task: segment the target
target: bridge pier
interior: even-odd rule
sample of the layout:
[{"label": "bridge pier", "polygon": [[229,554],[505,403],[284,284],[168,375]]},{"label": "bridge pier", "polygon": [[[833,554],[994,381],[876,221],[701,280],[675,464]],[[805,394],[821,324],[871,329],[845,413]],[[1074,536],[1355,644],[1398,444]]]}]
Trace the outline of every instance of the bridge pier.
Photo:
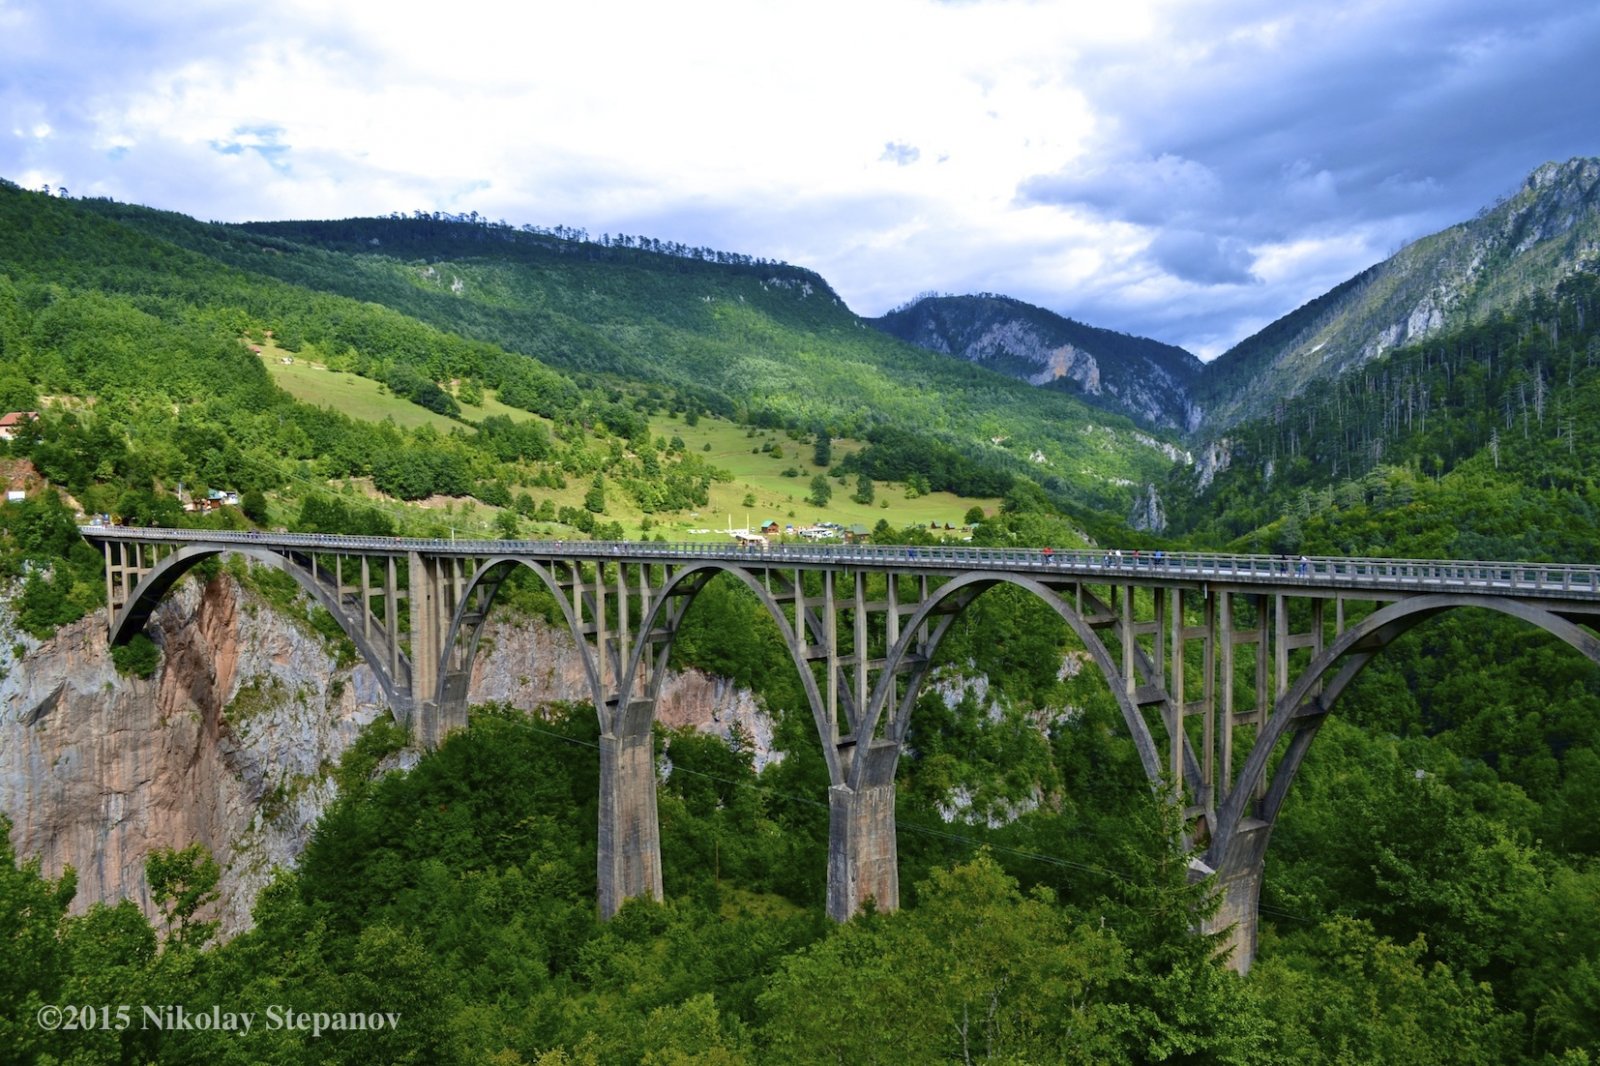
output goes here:
[{"label": "bridge pier", "polygon": [[1227,967],[1242,975],[1248,973],[1258,949],[1259,900],[1264,871],[1264,856],[1271,829],[1270,823],[1254,818],[1244,821],[1221,847],[1208,852],[1207,859],[1219,851],[1211,880],[1221,898],[1217,911],[1201,924],[1200,933],[1224,935],[1217,945],[1218,952],[1227,952]]},{"label": "bridge pier", "polygon": [[643,897],[661,900],[663,891],[652,725],[654,705],[650,700],[632,700],[614,722],[616,730],[599,736],[600,758],[598,849],[598,905],[601,919],[612,918],[628,898]]},{"label": "bridge pier", "polygon": [[431,700],[417,700],[412,713],[413,718],[410,729],[413,740],[423,751],[435,751],[452,732],[467,728],[466,704],[462,701],[448,701],[442,702]]},{"label": "bridge pier", "polygon": [[[898,909],[898,867],[896,843],[894,775],[900,749],[897,744],[876,741],[865,752],[866,763],[856,788],[844,783],[829,788],[830,815],[827,893],[827,913],[836,921],[845,922],[858,913],[869,898],[878,911],[885,912]],[[848,751],[840,753],[848,759]]]}]

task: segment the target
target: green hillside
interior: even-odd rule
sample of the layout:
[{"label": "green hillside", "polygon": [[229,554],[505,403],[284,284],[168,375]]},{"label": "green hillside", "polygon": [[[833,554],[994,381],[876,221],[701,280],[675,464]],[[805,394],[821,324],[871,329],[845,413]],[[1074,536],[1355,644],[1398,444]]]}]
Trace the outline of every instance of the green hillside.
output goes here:
[{"label": "green hillside", "polygon": [[1431,557],[1600,561],[1600,489],[1600,276],[1581,272],[1561,284],[1554,293],[1522,300],[1483,322],[1386,355],[1336,379],[1319,383],[1279,405],[1278,416],[1236,425],[1226,440],[1227,466],[1203,489],[1196,471],[1175,471],[1169,490],[1176,524],[1207,542],[1223,539],[1253,550]]},{"label": "green hillside", "polygon": [[[957,451],[974,465],[1004,475],[977,487],[1003,486],[1015,475],[1035,480],[1060,502],[1091,512],[1126,513],[1132,485],[1162,476],[1168,461],[1129,421],[1060,395],[1043,394],[998,374],[957,363],[931,364],[920,350],[871,330],[842,304],[820,277],[796,268],[754,261],[718,262],[633,247],[609,246],[471,222],[392,218],[214,227],[125,205],[94,202],[86,207],[256,276],[278,278],[305,292],[333,293],[384,306],[459,337],[482,341],[557,369],[670,387],[675,403],[761,427],[824,428],[834,436],[868,439],[888,427]],[[287,316],[281,327],[321,346],[349,344],[370,359],[377,354],[337,324]]]},{"label": "green hillside", "polygon": [[[698,299],[682,319],[639,314],[636,332],[663,335],[705,368],[722,359],[733,368],[715,389],[640,342],[630,348],[570,322],[531,333],[527,346],[588,343],[606,371],[583,370],[569,348],[562,367],[440,327],[379,303],[320,291],[249,269],[251,257],[310,263],[398,287],[420,306],[471,312],[482,306],[429,292],[416,265],[288,245],[244,232],[108,202],[67,201],[0,185],[0,406],[40,414],[28,433],[0,448],[20,486],[39,478],[67,494],[65,510],[37,491],[2,525],[66,531],[74,508],[139,523],[261,524],[315,531],[398,531],[427,535],[725,538],[727,527],[772,519],[801,526],[820,519],[877,530],[877,536],[963,536],[971,512],[1068,507],[1080,526],[1112,522],[1133,478],[1160,478],[1166,460],[1122,423],[1072,421],[1080,410],[972,369],[949,395],[934,381],[894,384],[894,359],[921,360],[920,353],[858,328],[871,342],[859,349],[801,329],[823,295],[767,295],[788,317]],[[649,269],[591,260],[569,283],[609,288],[595,321],[626,338],[628,308],[661,306],[680,268],[725,296],[749,282],[747,267],[628,252]],[[41,635],[95,607],[100,596],[92,557],[45,578],[28,560],[54,561],[68,542],[40,531],[5,541],[3,571],[29,575],[24,627]],[[734,342],[733,320],[800,353],[787,362],[767,358],[773,349]],[[198,515],[183,507],[217,489],[239,492],[241,506]],[[473,274],[533,279],[516,264],[473,263]],[[622,375],[632,357],[661,369],[643,381]],[[1000,444],[956,432],[980,418]],[[1065,544],[1082,538],[1059,522],[1049,539]],[[815,366],[819,382],[803,385],[792,368]],[[834,304],[827,321],[854,321]]]}]

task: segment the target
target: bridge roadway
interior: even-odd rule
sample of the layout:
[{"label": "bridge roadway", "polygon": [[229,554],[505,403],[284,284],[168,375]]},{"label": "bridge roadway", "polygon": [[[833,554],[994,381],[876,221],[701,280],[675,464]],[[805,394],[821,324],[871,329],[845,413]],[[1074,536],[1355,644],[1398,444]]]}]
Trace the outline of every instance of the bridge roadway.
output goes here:
[{"label": "bridge roadway", "polygon": [[1345,688],[1371,659],[1417,623],[1454,608],[1483,607],[1540,627],[1600,664],[1600,566],[1530,563],[974,547],[782,544],[762,548],[642,542],[447,540],[87,526],[80,533],[104,551],[110,641],[121,644],[142,630],[173,583],[201,560],[227,552],[286,572],[338,621],[378,680],[395,714],[425,747],[464,724],[475,653],[500,586],[513,572],[526,571],[552,594],[581,652],[600,727],[599,909],[608,918],[628,897],[662,895],[651,727],[675,634],[693,598],[718,574],[742,583],[772,617],[803,685],[830,774],[829,914],[847,920],[870,898],[883,910],[898,905],[894,832],[894,775],[914,705],[951,623],[981,594],[1003,584],[1031,593],[1061,618],[1109,684],[1153,791],[1182,803],[1197,877],[1212,877],[1223,902],[1208,927],[1223,931],[1234,967],[1247,969],[1255,952],[1259,890],[1271,829],[1310,743]]},{"label": "bridge roadway", "polygon": [[1353,591],[1470,590],[1571,596],[1600,601],[1600,565],[1307,556],[1303,574],[1296,557],[1203,552],[1135,553],[1127,550],[1116,556],[1105,550],[848,544],[775,544],[763,549],[693,542],[432,539],[102,526],[83,526],[79,531],[90,541],[217,543],[323,553],[406,554],[415,550],[445,557],[480,558],[492,555],[516,555],[545,560],[651,560],[712,559],[744,564],[756,559],[772,565],[836,566],[943,571],[1007,568],[1091,576],[1142,574],[1150,578],[1256,583],[1275,587],[1296,580]]}]

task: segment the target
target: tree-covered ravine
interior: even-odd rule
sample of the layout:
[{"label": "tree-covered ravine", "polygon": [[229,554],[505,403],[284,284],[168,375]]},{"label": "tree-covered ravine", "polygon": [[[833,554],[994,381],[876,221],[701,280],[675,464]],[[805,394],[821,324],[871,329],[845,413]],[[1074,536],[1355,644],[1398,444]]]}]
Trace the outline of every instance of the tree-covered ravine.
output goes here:
[{"label": "tree-covered ravine", "polygon": [[[987,591],[953,625],[914,712],[896,783],[901,908],[836,925],[824,917],[829,781],[802,690],[777,628],[739,584],[714,580],[686,612],[671,658],[749,688],[775,722],[777,758],[758,769],[750,744],[657,727],[665,901],[632,901],[609,923],[596,918],[597,724],[592,706],[474,706],[469,725],[406,770],[388,769],[407,734],[383,715],[330,772],[339,790],[294,868],[276,871],[245,932],[223,938],[210,917],[218,870],[198,846],[150,855],[151,919],[130,902],[73,909],[74,875],[52,879],[0,833],[0,1061],[34,1063],[654,1063],[1593,1063],[1600,1059],[1600,669],[1546,633],[1485,611],[1446,612],[1385,649],[1341,698],[1308,754],[1268,848],[1259,953],[1242,977],[1195,928],[1214,903],[1191,872],[1181,820],[1149,786],[1110,693],[1065,625],[1025,592]],[[1578,561],[1599,559],[1600,283],[1584,272],[1485,321],[1383,357],[1280,403],[1277,417],[1229,428],[1214,481],[1132,440],[1131,424],[963,364],[945,367],[858,326],[806,272],[738,257],[649,251],[421,219],[217,228],[123,204],[76,204],[0,187],[0,410],[39,412],[0,452],[26,499],[0,504],[0,577],[15,628],[38,642],[105,605],[101,558],[76,533],[80,512],[141,524],[447,536],[457,522],[487,536],[634,537],[694,512],[734,474],[684,438],[709,424],[744,450],[794,463],[796,491],[860,497],[883,516],[871,539],[912,545],[950,534],[899,520],[899,505],[940,489],[968,498],[972,543]],[[249,1033],[130,1025],[55,1031],[38,1024],[44,1007],[166,1003],[255,1014]],[[293,399],[251,345],[348,375],[387,405],[375,417]],[[297,612],[342,655],[337,625],[276,578],[230,564],[196,569],[196,583],[228,570],[275,612]],[[269,1009],[399,1016],[356,1033],[269,1025]],[[1134,484],[1159,483],[1170,526],[1159,535],[1126,526]],[[552,609],[537,588],[511,581],[495,610],[527,619]],[[141,637],[116,657],[126,676],[163,670],[160,648]],[[240,503],[196,516],[177,497],[237,489]]]},{"label": "tree-covered ravine", "polygon": [[[999,589],[981,597],[944,645],[939,683],[921,696],[898,786],[903,909],[835,925],[822,914],[827,832],[826,771],[778,634],[739,586],[716,582],[691,607],[677,651],[755,687],[778,717],[782,759],[755,773],[749,747],[688,731],[657,730],[666,902],[631,901],[610,923],[595,918],[596,717],[588,705],[474,707],[470,724],[408,771],[374,772],[408,738],[386,718],[372,725],[336,771],[341,792],[300,860],[259,897],[253,929],[220,944],[203,921],[207,857],[199,851],[153,855],[148,877],[164,914],[153,926],[129,903],[68,915],[72,876],[53,883],[8,852],[0,904],[10,946],[0,1043],[30,1062],[1150,1062],[1587,1062],[1600,1039],[1596,802],[1600,800],[1600,672],[1551,639],[1462,614],[1429,624],[1380,657],[1345,698],[1313,747],[1269,852],[1261,951],[1247,977],[1232,973],[1193,926],[1207,907],[1205,882],[1191,883],[1175,813],[1153,797],[1097,671],[1060,669],[1075,653],[1064,629],[1025,594]],[[251,1033],[152,1030],[43,1033],[33,1019],[42,1005],[101,1002],[215,1004],[262,1019]],[[270,1010],[397,1012],[396,1029],[323,1033],[266,1026]],[[537,612],[538,596],[513,593],[509,599]]]}]

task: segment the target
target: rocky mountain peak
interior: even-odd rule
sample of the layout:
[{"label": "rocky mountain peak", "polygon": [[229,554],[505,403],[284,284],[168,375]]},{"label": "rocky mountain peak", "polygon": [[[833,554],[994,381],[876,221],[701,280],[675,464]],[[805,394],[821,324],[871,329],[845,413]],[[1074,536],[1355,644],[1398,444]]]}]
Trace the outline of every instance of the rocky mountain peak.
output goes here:
[{"label": "rocky mountain peak", "polygon": [[1190,393],[1201,371],[1201,361],[1185,350],[1153,340],[1089,326],[1012,298],[987,293],[967,296],[925,296],[870,322],[876,328],[930,351],[971,361],[1042,387],[1064,389],[1106,409],[1120,412],[1152,428],[1186,432],[1198,425],[1201,411]]},{"label": "rocky mountain peak", "polygon": [[1550,291],[1574,272],[1600,267],[1600,158],[1581,158],[1545,164],[1533,171],[1513,195],[1485,208],[1477,217],[1421,239],[1235,346],[1207,367],[1197,391],[1206,408],[1206,428],[1217,433],[1243,420],[1265,416],[1284,398],[1298,394],[1315,381],[1339,375],[1390,350],[1481,319],[1533,293]]}]

